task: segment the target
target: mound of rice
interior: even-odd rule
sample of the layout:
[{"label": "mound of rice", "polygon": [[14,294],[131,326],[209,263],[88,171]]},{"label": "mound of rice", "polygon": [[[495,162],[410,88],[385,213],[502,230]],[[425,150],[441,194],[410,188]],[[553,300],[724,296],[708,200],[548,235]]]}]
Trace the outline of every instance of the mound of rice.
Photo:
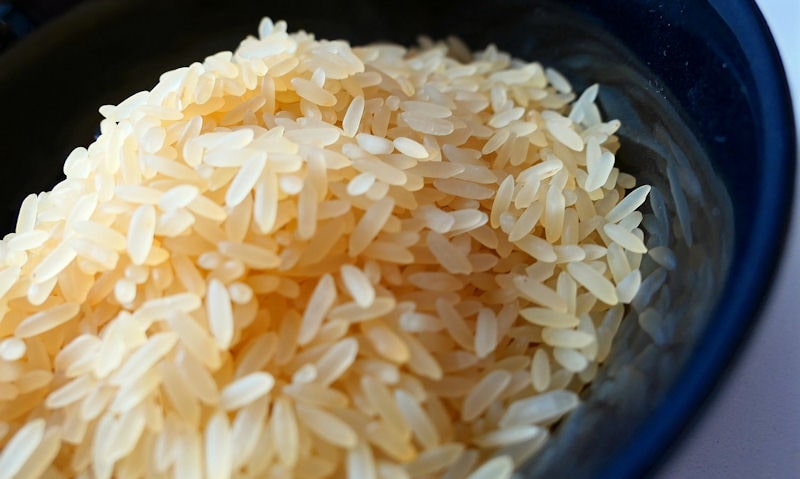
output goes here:
[{"label": "mound of rice", "polygon": [[506,478],[545,443],[551,426],[578,404],[577,392],[592,379],[608,352],[625,306],[640,286],[639,263],[645,250],[638,209],[650,191],[631,176],[614,168],[619,121],[603,121],[595,104],[596,84],[577,96],[559,72],[516,60],[491,46],[473,56],[462,44],[423,41],[420,50],[385,44],[354,48],[342,41],[317,40],[305,31],[287,35],[286,24],[263,19],[257,37],[246,38],[235,52],[223,52],[163,75],[153,90],[137,93],[116,106],[102,106],[101,136],[87,148],[76,148],[63,165],[66,179],[49,192],[26,197],[15,231],[0,241],[0,478],[303,478],[396,479],[436,477],[482,479]]}]

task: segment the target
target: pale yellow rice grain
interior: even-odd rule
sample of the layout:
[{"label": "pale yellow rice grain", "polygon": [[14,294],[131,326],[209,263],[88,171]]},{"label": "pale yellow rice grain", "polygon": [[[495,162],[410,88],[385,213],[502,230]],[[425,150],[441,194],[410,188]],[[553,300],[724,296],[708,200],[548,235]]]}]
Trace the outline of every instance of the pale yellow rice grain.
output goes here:
[{"label": "pale yellow rice grain", "polygon": [[6,444],[0,454],[0,477],[7,479],[12,479],[20,471],[27,460],[34,452],[44,438],[46,424],[44,419],[37,419],[29,422],[17,431],[14,435]]},{"label": "pale yellow rice grain", "polygon": [[273,376],[268,373],[262,372],[255,372],[239,378],[226,386],[220,393],[220,407],[227,410],[239,409],[253,402],[262,396],[269,393],[272,389],[275,383]]},{"label": "pale yellow rice grain", "polygon": [[512,459],[507,456],[498,456],[486,462],[477,469],[468,475],[466,479],[509,479],[512,475],[514,464]]}]

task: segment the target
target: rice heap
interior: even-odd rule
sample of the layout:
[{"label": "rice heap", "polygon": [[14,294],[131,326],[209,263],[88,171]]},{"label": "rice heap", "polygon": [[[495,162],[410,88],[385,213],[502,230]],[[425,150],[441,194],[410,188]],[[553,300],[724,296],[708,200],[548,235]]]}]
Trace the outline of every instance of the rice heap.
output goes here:
[{"label": "rice heap", "polygon": [[0,241],[0,478],[66,477],[287,478],[505,478],[547,440],[549,427],[579,403],[575,393],[592,380],[641,281],[638,265],[645,250],[638,209],[650,190],[631,177],[614,167],[619,121],[603,121],[595,104],[597,85],[578,96],[558,72],[516,60],[492,46],[472,57],[462,44],[424,42],[416,51],[389,44],[354,48],[342,41],[319,41],[305,31],[287,35],[286,24],[264,19],[257,38],[246,38],[235,52],[223,52],[165,74],[151,91],[139,92],[116,106],[103,106],[100,137],[87,148],[76,148],[63,165],[66,178],[51,191],[25,198],[15,231]]}]

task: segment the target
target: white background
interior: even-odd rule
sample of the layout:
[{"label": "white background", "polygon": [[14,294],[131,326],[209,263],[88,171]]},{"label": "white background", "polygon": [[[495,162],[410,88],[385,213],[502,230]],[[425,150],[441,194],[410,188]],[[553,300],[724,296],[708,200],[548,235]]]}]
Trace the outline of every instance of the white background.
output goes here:
[{"label": "white background", "polygon": [[[800,197],[800,170],[798,172],[791,232],[786,245],[781,269],[767,305],[748,345],[744,350],[713,401],[670,459],[656,475],[656,479],[771,479],[785,479],[800,478]],[[800,120],[800,0],[757,0],[772,30],[782,56],[794,97],[795,118]],[[795,134],[800,138],[800,127]]]}]

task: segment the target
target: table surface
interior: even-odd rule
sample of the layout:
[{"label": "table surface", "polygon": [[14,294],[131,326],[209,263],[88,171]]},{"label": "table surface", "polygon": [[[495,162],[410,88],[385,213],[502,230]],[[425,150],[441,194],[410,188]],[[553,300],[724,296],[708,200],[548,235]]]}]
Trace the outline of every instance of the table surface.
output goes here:
[{"label": "table surface", "polygon": [[[655,479],[739,479],[800,478],[800,346],[800,318],[798,312],[800,301],[796,292],[800,287],[800,168],[798,170],[792,223],[784,254],[784,261],[766,307],[749,343],[743,351],[711,403],[691,430],[686,433],[680,446],[656,475]],[[795,117],[800,124],[800,0],[757,0],[778,44],[792,89]],[[800,125],[795,134],[800,138]]]}]

